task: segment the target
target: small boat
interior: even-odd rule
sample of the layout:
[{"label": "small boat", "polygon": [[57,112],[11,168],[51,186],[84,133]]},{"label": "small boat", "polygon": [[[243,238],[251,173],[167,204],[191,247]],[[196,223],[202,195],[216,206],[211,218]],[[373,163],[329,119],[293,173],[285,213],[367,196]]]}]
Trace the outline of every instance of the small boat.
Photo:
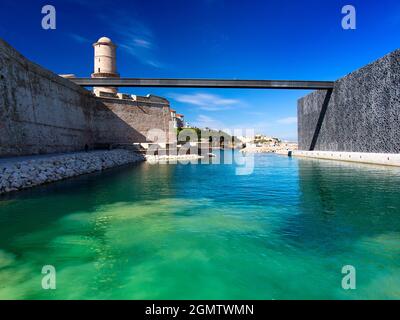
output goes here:
[{"label": "small boat", "polygon": [[212,153],[208,153],[207,156],[212,158],[215,157],[216,157],[216,155]]}]

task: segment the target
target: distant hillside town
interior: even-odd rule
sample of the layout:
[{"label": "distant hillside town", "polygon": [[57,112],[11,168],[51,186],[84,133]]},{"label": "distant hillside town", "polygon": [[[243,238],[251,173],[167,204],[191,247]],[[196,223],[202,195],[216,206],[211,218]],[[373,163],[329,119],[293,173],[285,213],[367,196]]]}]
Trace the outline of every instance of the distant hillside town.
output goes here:
[{"label": "distant hillside town", "polygon": [[289,151],[298,150],[298,144],[294,142],[285,141],[275,137],[266,136],[261,134],[257,134],[253,137],[238,137],[238,139],[242,141],[244,145],[243,152],[256,153],[269,153],[267,152],[276,153],[286,153]]}]

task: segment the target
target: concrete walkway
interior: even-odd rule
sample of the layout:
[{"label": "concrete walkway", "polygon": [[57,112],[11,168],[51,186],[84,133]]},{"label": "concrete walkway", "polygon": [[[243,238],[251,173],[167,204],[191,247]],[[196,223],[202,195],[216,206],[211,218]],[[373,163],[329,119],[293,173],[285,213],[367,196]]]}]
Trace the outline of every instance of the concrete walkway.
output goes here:
[{"label": "concrete walkway", "polygon": [[303,151],[299,150],[297,151],[292,151],[292,156],[312,158],[331,160],[371,164],[391,166],[396,166],[400,167],[400,154],[378,153],[370,153],[348,152],[319,151]]}]

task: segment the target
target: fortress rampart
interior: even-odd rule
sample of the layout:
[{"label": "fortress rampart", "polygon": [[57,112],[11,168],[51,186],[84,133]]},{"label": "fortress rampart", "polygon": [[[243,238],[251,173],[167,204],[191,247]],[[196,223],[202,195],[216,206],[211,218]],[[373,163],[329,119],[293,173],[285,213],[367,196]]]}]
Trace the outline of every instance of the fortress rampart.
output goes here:
[{"label": "fortress rampart", "polygon": [[94,148],[98,145],[102,145],[114,143],[127,143],[146,142],[147,131],[156,127],[167,132],[170,119],[169,102],[165,99],[153,96],[143,97],[120,95],[109,97],[96,97],[90,92],[26,59],[7,43],[0,39],[0,157],[80,151],[87,147]]}]

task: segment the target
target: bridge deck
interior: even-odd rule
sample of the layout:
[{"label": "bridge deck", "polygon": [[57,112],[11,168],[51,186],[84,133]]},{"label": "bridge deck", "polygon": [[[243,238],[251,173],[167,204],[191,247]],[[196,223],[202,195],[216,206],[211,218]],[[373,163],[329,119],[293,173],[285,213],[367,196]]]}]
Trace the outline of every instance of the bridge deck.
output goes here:
[{"label": "bridge deck", "polygon": [[230,80],[208,79],[157,79],[149,78],[145,79],[141,78],[71,78],[70,80],[81,86],[88,87],[98,86],[99,87],[154,87],[199,88],[227,88],[250,89],[294,89],[327,90],[332,89],[334,85],[334,81],[303,81],[281,80]]}]

